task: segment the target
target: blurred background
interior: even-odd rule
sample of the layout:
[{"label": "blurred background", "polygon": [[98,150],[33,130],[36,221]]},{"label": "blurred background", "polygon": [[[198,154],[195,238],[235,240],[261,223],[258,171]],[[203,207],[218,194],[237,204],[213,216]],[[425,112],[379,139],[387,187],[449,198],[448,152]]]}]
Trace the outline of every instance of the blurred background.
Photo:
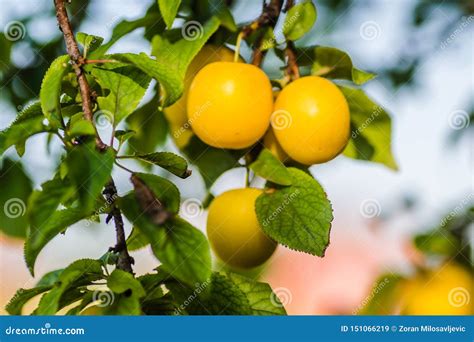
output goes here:
[{"label": "blurred background", "polygon": [[[393,153],[400,169],[397,173],[381,165],[339,157],[329,163],[312,167],[311,171],[326,190],[333,204],[335,217],[331,234],[331,243],[324,259],[292,251],[280,246],[265,268],[257,271],[262,280],[269,282],[284,304],[289,314],[399,313],[399,299],[412,291],[411,303],[430,291],[439,291],[432,296],[441,298],[433,313],[472,313],[472,296],[473,188],[474,145],[472,123],[474,111],[474,2],[466,0],[452,1],[378,0],[317,0],[318,20],[312,31],[305,36],[304,43],[336,47],[348,52],[357,67],[377,73],[378,77],[363,87],[368,94],[387,109],[392,118]],[[23,0],[15,2],[0,0],[0,49],[0,129],[6,128],[29,99],[38,97],[42,77],[53,59],[64,51],[64,44],[54,14],[52,1]],[[0,205],[12,197],[20,197],[47,180],[55,170],[61,150],[58,144],[49,144],[47,135],[38,135],[28,141],[21,165],[16,150],[10,149],[1,160]],[[77,258],[98,258],[114,245],[114,228],[110,225],[89,223],[74,226],[48,244],[38,258],[36,273],[39,277],[49,271],[64,267]],[[132,20],[142,16],[153,1],[113,0],[72,1],[72,25],[76,30],[108,38],[114,25],[124,19]],[[22,240],[11,236],[4,220],[0,237],[0,312],[18,288],[32,287],[37,280],[30,276],[24,263]],[[167,175],[179,186],[183,198],[193,205],[182,213],[193,223],[204,231],[207,212],[201,206],[207,193],[199,172],[185,180]],[[141,28],[119,41],[110,52],[149,52],[150,47]],[[237,23],[252,21],[261,11],[261,1],[229,1]],[[210,190],[214,195],[244,185],[244,169],[234,169],[221,176]],[[151,271],[158,263],[147,248],[132,253],[137,275]],[[121,195],[130,189],[127,174],[118,169],[115,175]],[[7,178],[10,172],[27,174],[32,180],[12,184]],[[160,149],[178,151],[169,136]],[[269,53],[264,67],[270,70],[275,56]],[[17,35],[11,35],[12,28],[19,30]],[[248,57],[249,51],[243,48],[243,56]],[[418,313],[415,308],[404,313]],[[140,168],[131,161],[128,166]]]}]

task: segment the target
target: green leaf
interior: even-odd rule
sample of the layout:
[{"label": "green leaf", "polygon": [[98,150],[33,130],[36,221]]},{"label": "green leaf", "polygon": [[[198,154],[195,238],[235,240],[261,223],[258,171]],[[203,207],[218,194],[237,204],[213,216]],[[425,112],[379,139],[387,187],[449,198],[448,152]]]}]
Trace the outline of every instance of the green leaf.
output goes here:
[{"label": "green leaf", "polygon": [[119,146],[123,145],[125,142],[136,134],[136,132],[132,130],[116,130],[114,134],[115,138],[118,139],[119,143]]},{"label": "green leaf", "polygon": [[221,175],[226,171],[240,165],[239,164],[239,159],[244,153],[241,151],[232,151],[220,149],[208,146],[195,136],[194,135],[186,146],[183,152],[187,157],[190,162],[197,166],[207,188],[209,189],[216,180]]},{"label": "green leaf", "polygon": [[176,214],[179,210],[180,202],[180,194],[178,189],[175,184],[166,179],[162,177],[150,174],[142,173],[135,173],[134,175],[140,179],[151,190],[153,194],[164,206],[168,211]]},{"label": "green leaf", "polygon": [[111,37],[109,41],[105,44],[101,46],[94,51],[89,55],[89,59],[97,59],[103,56],[112,45],[116,43],[119,39],[138,28],[145,27],[156,27],[157,30],[160,31],[164,30],[165,25],[163,20],[158,12],[148,12],[145,16],[139,19],[131,21],[123,20],[120,22],[113,28]]},{"label": "green leaf", "polygon": [[178,12],[179,7],[181,3],[181,0],[158,0],[159,9],[160,9],[163,18],[169,30],[172,26],[173,22]]},{"label": "green leaf", "polygon": [[141,315],[140,299],[146,294],[140,282],[129,273],[122,270],[115,269],[107,279],[107,286],[114,292],[113,301],[111,305],[105,308],[105,314],[124,315]]},{"label": "green leaf", "polygon": [[86,58],[88,53],[93,51],[100,47],[103,42],[104,39],[101,37],[93,35],[91,35],[81,32],[76,33],[76,38],[77,42],[83,46],[83,54],[84,58]]},{"label": "green leaf", "polygon": [[51,286],[55,284],[58,281],[61,274],[64,270],[65,269],[59,269],[57,270],[51,271],[42,276],[41,278],[36,285],[37,287],[44,286]]},{"label": "green leaf", "polygon": [[[91,284],[91,282],[102,278],[103,274],[100,261],[89,259],[81,259],[74,262],[64,269],[59,277],[58,281],[51,290],[41,298],[39,305],[36,311],[36,314],[41,315],[54,315],[61,307],[60,303],[67,290],[75,290],[78,286]],[[76,294],[73,298],[76,299]]]},{"label": "green leaf", "polygon": [[72,116],[70,121],[68,123],[69,128],[68,132],[68,136],[72,138],[82,136],[92,136],[96,134],[96,131],[93,124],[89,120],[84,120],[83,114],[82,112],[76,114]]},{"label": "green leaf", "polygon": [[6,306],[5,309],[10,315],[21,315],[23,306],[31,299],[35,297],[40,294],[50,290],[53,286],[40,286],[30,289],[24,289],[22,288],[17,291]]},{"label": "green leaf", "polygon": [[166,140],[168,132],[168,123],[164,116],[163,112],[158,109],[159,97],[155,95],[153,99],[139,108],[127,118],[126,122],[127,122],[129,128],[137,133],[129,139],[128,146],[128,151],[132,153],[150,153],[155,151],[157,146],[160,146],[164,144]]},{"label": "green leaf", "polygon": [[135,296],[139,298],[143,297],[146,294],[141,284],[138,280],[133,277],[133,275],[129,273],[122,270],[116,269],[111,274],[107,279],[107,285],[114,293],[121,294],[127,291],[131,291],[130,296]]},{"label": "green leaf", "polygon": [[169,152],[156,152],[151,154],[137,155],[133,156],[133,157],[153,164],[161,167],[181,178],[186,178],[190,176],[192,172],[188,169],[188,165],[185,159],[173,153]]},{"label": "green leaf", "polygon": [[64,202],[69,198],[74,195],[74,189],[68,181],[60,179],[60,177],[55,177],[55,178],[42,184],[42,191],[35,190],[28,199],[28,217],[31,227],[41,227],[53,214],[57,210],[59,205]]},{"label": "green leaf", "polygon": [[251,164],[249,168],[257,174],[257,175],[274,183],[282,185],[291,185],[292,183],[291,174],[283,164],[267,149],[263,149],[259,155],[256,161]]},{"label": "green leaf", "polygon": [[105,151],[101,152],[96,149],[95,145],[92,141],[91,143],[86,143],[76,146],[69,152],[65,162],[66,162],[69,177],[75,188],[79,198],[79,202],[83,212],[91,212],[103,188],[110,179],[112,169],[115,156],[114,152],[112,148],[107,148]]},{"label": "green leaf", "polygon": [[292,249],[323,257],[329,242],[329,234],[333,218],[331,205],[321,185],[313,178],[304,171],[294,168],[288,168],[292,178],[292,186],[267,190],[256,199],[256,213],[262,229],[270,237],[280,243]]},{"label": "green leaf", "polygon": [[28,225],[26,211],[26,203],[32,191],[32,182],[29,177],[25,172],[21,163],[6,158],[2,160],[3,164],[0,169],[0,230],[7,235],[21,238],[25,238]]},{"label": "green leaf", "polygon": [[184,220],[178,217],[174,217],[168,220],[162,225],[153,224],[150,219],[140,208],[135,197],[134,193],[132,193],[120,199],[119,204],[121,209],[129,221],[145,235],[150,242],[153,251],[155,255],[161,262],[164,269],[182,282],[193,286],[196,282],[203,282],[207,280],[211,273],[211,256],[208,242],[203,233]]},{"label": "green leaf", "polygon": [[400,297],[399,287],[404,278],[396,274],[387,274],[381,276],[376,282],[374,287],[369,295],[354,312],[353,314],[364,315],[393,315],[395,312],[394,308],[395,308],[399,305]]},{"label": "green leaf", "polygon": [[39,226],[32,225],[29,227],[24,250],[26,263],[32,275],[34,275],[34,265],[38,255],[45,245],[57,235],[65,231],[68,227],[81,220],[89,216],[81,210],[75,208],[71,208],[54,212],[54,213]]},{"label": "green leaf", "polygon": [[137,68],[119,63],[119,64],[112,63],[107,68],[103,67],[96,67],[91,70],[92,75],[96,78],[98,83],[104,88],[110,90],[107,96],[101,96],[97,98],[98,103],[101,110],[113,114],[114,120],[114,126],[118,125],[120,121],[128,116],[136,109],[144,95],[150,81],[150,77],[144,72]]},{"label": "green leaf", "polygon": [[186,70],[191,62],[208,40],[217,30],[220,24],[220,20],[216,17],[213,17],[203,25],[194,21],[184,22],[183,29],[168,31],[161,35],[155,35],[152,41],[152,55],[156,56],[157,63],[161,65],[166,66],[167,72],[173,74],[176,78],[178,82],[171,84],[164,84],[158,79],[159,83],[164,87],[166,98],[162,107],[166,107],[174,103],[182,95],[184,88],[184,82]]},{"label": "green leaf", "polygon": [[334,79],[342,79],[351,81],[358,85],[361,85],[376,77],[376,75],[368,72],[363,71],[355,67],[349,55],[341,50],[332,47],[318,46],[314,46],[312,47],[298,48],[296,52],[298,59],[298,64],[301,66],[311,66],[311,75],[321,76]]},{"label": "green leaf", "polygon": [[149,240],[140,230],[135,227],[133,227],[131,232],[126,241],[128,250],[133,251],[138,250],[150,244]]},{"label": "green leaf", "polygon": [[162,103],[164,107],[168,106],[175,102],[181,96],[184,87],[179,77],[172,69],[171,64],[162,63],[155,60],[143,53],[137,54],[126,53],[113,55],[110,57],[125,63],[130,63],[158,81],[164,92],[162,99]]},{"label": "green leaf", "polygon": [[61,108],[60,104],[61,84],[63,78],[71,69],[69,62],[69,55],[64,55],[55,59],[47,71],[43,79],[40,91],[40,98],[42,111],[53,127],[57,128],[61,127]]},{"label": "green leaf", "polygon": [[[366,160],[383,164],[394,170],[398,169],[397,163],[394,159],[391,149],[391,119],[385,109],[371,100],[362,90],[343,86],[339,86],[346,98],[350,108],[352,130],[351,139],[348,144],[343,153],[350,158]],[[373,154],[366,154],[367,150],[367,143],[372,147]]]},{"label": "green leaf", "polygon": [[454,256],[459,253],[462,249],[461,242],[451,232],[441,229],[437,229],[439,230],[432,231],[426,234],[417,235],[414,240],[416,248],[425,254],[432,255],[450,256]]},{"label": "green leaf", "polygon": [[0,32],[0,80],[2,80],[4,76],[2,73],[8,70],[10,66],[10,62],[11,52],[13,44],[13,42],[6,38],[5,34],[2,32]]},{"label": "green leaf", "polygon": [[208,300],[209,309],[213,314],[220,315],[285,315],[286,311],[268,284],[254,281],[234,273],[215,273],[212,275],[211,288]]},{"label": "green leaf", "polygon": [[283,29],[283,33],[288,40],[294,41],[299,39],[311,30],[317,18],[317,11],[315,5],[310,1],[304,1],[304,2],[294,5],[288,12],[286,16],[285,21],[282,27]]},{"label": "green leaf", "polygon": [[17,152],[21,156],[23,155],[25,148],[25,143],[28,138],[35,134],[48,131],[48,128],[43,123],[44,117],[41,109],[41,105],[39,101],[36,101],[24,108],[9,127],[0,132],[0,156],[11,146],[16,145]]}]

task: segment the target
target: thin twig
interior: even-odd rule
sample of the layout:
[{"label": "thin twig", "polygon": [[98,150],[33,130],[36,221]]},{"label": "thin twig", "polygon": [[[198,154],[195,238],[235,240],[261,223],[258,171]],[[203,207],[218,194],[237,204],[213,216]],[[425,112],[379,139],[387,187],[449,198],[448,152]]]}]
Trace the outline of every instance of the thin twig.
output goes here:
[{"label": "thin twig", "polygon": [[112,248],[114,252],[118,253],[118,259],[116,265],[117,268],[125,271],[133,274],[132,264],[134,263],[133,258],[129,255],[126,243],[126,239],[124,229],[124,225],[122,217],[120,210],[116,207],[115,202],[116,197],[117,199],[117,190],[115,184],[112,179],[105,188],[103,192],[107,201],[112,207],[108,219],[113,218],[115,223],[116,231],[116,245]]},{"label": "thin twig", "polygon": [[[72,63],[72,66],[76,75],[82,100],[82,109],[86,120],[93,122],[93,106],[92,104],[90,87],[85,74],[82,69],[84,63],[84,59],[80,52],[78,45],[75,39],[73,31],[68,16],[64,0],[54,0],[56,11],[56,15],[59,26],[63,34],[67,51]],[[103,143],[98,134],[96,134],[96,141],[97,147],[101,150],[105,149],[106,145]]]},{"label": "thin twig", "polygon": [[99,59],[95,60],[91,59],[87,59],[83,61],[83,64],[96,64],[113,63],[117,63],[117,61],[112,59]]},{"label": "thin twig", "polygon": [[285,49],[285,53],[287,57],[287,63],[286,72],[291,81],[299,78],[300,76],[295,49],[294,43],[291,41],[287,41],[287,45]]},{"label": "thin twig", "polygon": [[[246,26],[242,29],[242,39],[246,38],[259,29],[265,26],[272,28],[274,28],[277,22],[282,9],[283,1],[281,0],[271,0],[268,4],[264,4],[261,15],[250,24]],[[264,32],[262,32],[258,38],[254,50],[252,57],[252,64],[257,65],[257,66],[261,64],[264,56],[266,54],[266,50],[262,50],[261,47],[264,41]]]},{"label": "thin twig", "polygon": [[[104,151],[108,146],[102,142],[94,124],[93,115],[92,95],[88,81],[82,67],[85,62],[84,58],[81,54],[74,35],[67,13],[64,0],[54,0],[56,11],[57,20],[60,28],[63,33],[67,51],[70,58],[78,81],[82,102],[82,107],[85,119],[92,123],[96,131],[96,145],[99,150]],[[120,210],[115,204],[115,200],[117,196],[117,190],[112,178],[110,182],[106,187],[103,192],[108,203],[113,206],[109,216],[114,219],[116,231],[116,245],[113,249],[119,254],[118,260],[116,265],[118,269],[133,273],[132,266],[133,260],[128,253],[124,229],[124,225]]]}]

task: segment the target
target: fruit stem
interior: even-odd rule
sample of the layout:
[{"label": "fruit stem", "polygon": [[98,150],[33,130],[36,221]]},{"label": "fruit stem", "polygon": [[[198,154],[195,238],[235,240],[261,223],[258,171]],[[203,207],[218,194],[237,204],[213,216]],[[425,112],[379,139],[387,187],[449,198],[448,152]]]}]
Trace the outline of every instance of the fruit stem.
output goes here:
[{"label": "fruit stem", "polygon": [[234,55],[234,62],[238,62],[240,54],[240,50],[242,39],[244,35],[243,31],[241,31],[237,37],[235,50]]}]

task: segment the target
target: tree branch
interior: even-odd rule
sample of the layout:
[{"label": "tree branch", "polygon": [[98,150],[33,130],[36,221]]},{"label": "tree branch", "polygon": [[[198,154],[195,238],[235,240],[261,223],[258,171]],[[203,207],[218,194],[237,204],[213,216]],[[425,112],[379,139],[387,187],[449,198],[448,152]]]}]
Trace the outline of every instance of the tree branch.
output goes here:
[{"label": "tree branch", "polygon": [[116,245],[112,248],[114,252],[118,253],[118,259],[116,265],[117,268],[133,274],[132,264],[134,263],[133,258],[129,255],[126,243],[126,239],[124,229],[124,225],[120,210],[116,207],[115,202],[116,197],[117,199],[117,190],[115,184],[112,179],[105,188],[103,192],[108,203],[113,206],[107,219],[107,223],[113,217],[116,229]]},{"label": "tree branch", "polygon": [[[64,0],[54,0],[56,11],[56,15],[59,26],[63,34],[66,45],[67,52],[71,60],[74,71],[76,75],[82,100],[82,109],[84,114],[84,118],[92,123],[96,131],[96,145],[99,150],[104,151],[108,146],[101,141],[94,123],[93,116],[92,94],[85,74],[82,67],[86,62],[80,51],[76,41],[74,35],[68,16]],[[113,250],[119,254],[118,260],[116,266],[117,268],[128,272],[133,273],[132,267],[133,261],[128,252],[124,229],[124,225],[120,210],[116,207],[115,202],[117,195],[117,190],[113,178],[105,188],[103,192],[108,203],[113,206],[106,223],[113,217],[116,230],[116,244]]]},{"label": "tree branch", "polygon": [[[268,4],[264,4],[261,15],[255,20],[250,24],[246,26],[242,29],[242,39],[246,38],[259,29],[266,26],[267,27],[274,28],[277,22],[282,9],[283,1],[281,0],[271,0]],[[264,55],[266,54],[266,50],[262,50],[262,46],[264,39],[264,32],[262,32],[258,38],[254,50],[252,58],[252,64],[259,66],[263,60]]]},{"label": "tree branch", "polygon": [[[84,59],[78,47],[68,16],[64,0],[54,0],[56,11],[56,15],[59,26],[63,34],[67,51],[72,63],[72,66],[76,75],[82,100],[82,109],[86,120],[93,122],[92,104],[90,88],[85,74],[84,73],[82,67],[84,64]],[[96,141],[97,147],[101,150],[105,149],[106,145],[101,140],[98,134],[96,134]]]},{"label": "tree branch", "polygon": [[287,57],[287,63],[286,72],[288,76],[291,80],[294,80],[300,77],[299,69],[297,63],[297,58],[296,56],[294,43],[291,41],[287,41],[287,45],[285,49],[285,53]]}]

